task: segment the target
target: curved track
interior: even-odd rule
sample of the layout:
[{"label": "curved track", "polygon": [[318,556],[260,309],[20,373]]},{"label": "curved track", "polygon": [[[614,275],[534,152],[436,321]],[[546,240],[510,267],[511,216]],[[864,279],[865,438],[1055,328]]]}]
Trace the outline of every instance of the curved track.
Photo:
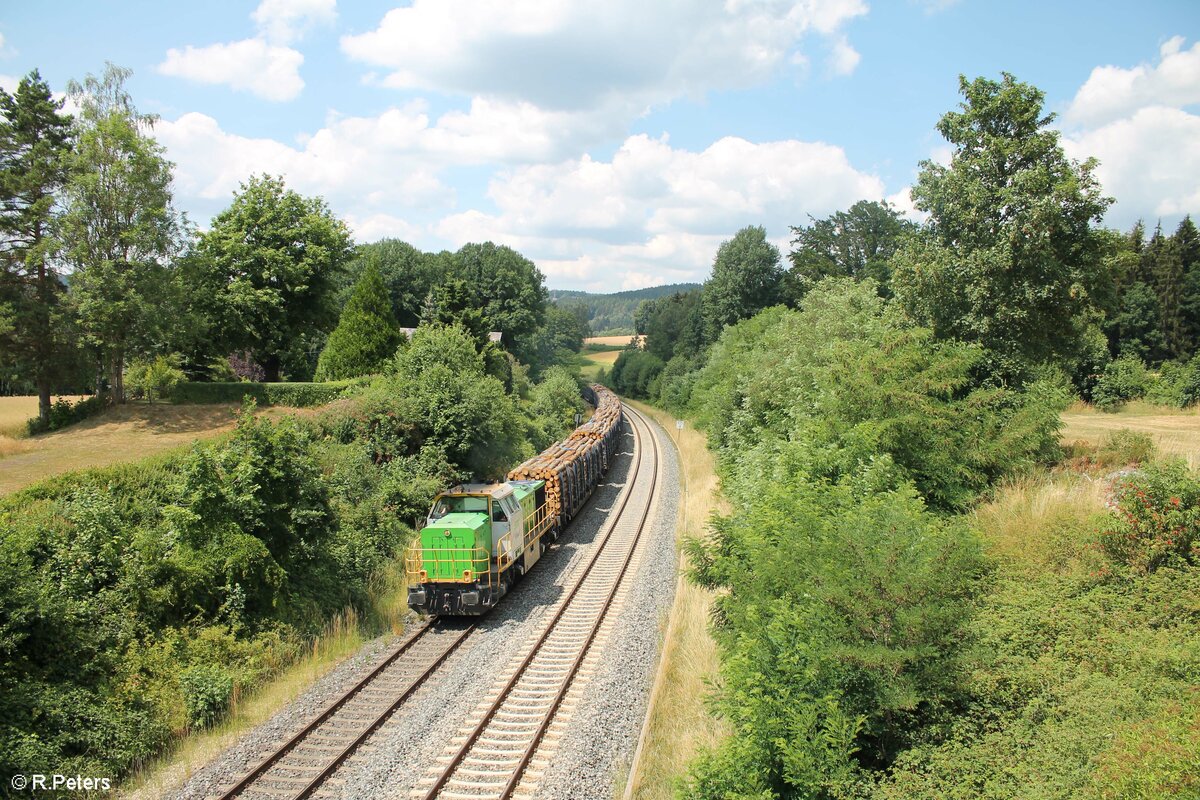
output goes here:
[{"label": "curved track", "polygon": [[528,653],[487,704],[477,710],[473,724],[455,740],[442,763],[413,790],[413,798],[502,798],[531,795],[554,750],[556,723],[564,723],[570,714],[564,703],[586,670],[582,670],[593,647],[615,614],[620,594],[630,585],[631,567],[654,500],[660,466],[660,454],[656,437],[642,416],[626,406],[634,432],[638,459],[620,510],[614,515],[601,545],[540,636],[529,646]]},{"label": "curved track", "polygon": [[[657,441],[641,414],[625,407],[635,437],[635,461],[624,490],[587,562],[541,631],[527,647],[527,653],[488,708],[476,712],[473,727],[462,736],[442,765],[413,791],[418,797],[510,797],[520,784],[522,794],[527,793],[537,777],[537,767],[549,757],[554,723],[562,718],[566,700],[622,589],[655,496],[660,461]],[[416,630],[377,666],[279,747],[263,755],[262,760],[218,796],[222,800],[245,799],[300,800],[316,793],[342,764],[440,668],[474,631],[477,625],[434,618]]]}]

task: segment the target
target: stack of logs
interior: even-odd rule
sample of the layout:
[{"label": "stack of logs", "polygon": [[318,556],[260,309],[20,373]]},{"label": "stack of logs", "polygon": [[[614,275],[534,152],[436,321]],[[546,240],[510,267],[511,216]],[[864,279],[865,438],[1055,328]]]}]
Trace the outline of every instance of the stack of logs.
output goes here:
[{"label": "stack of logs", "polygon": [[508,475],[509,480],[543,480],[549,512],[562,527],[578,512],[600,479],[617,450],[623,417],[619,398],[605,387],[595,384],[584,389],[584,397],[596,407],[595,413],[589,421],[575,430],[571,435],[515,468]]}]

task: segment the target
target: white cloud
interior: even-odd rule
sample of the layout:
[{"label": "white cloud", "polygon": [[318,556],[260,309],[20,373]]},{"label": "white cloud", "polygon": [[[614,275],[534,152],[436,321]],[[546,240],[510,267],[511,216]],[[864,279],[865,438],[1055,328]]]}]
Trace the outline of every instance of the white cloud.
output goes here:
[{"label": "white cloud", "polygon": [[846,76],[853,73],[861,59],[860,54],[852,47],[851,47],[845,37],[841,37],[834,42],[829,60],[830,68],[835,75]]},{"label": "white cloud", "polygon": [[297,41],[315,24],[332,24],[336,18],[336,0],[263,0],[251,15],[263,36],[270,41],[285,44]]},{"label": "white cloud", "polygon": [[491,215],[473,209],[445,217],[434,230],[453,246],[485,238],[508,244],[533,257],[549,276],[577,281],[616,274],[613,279],[637,281],[636,275],[651,275],[671,281],[703,279],[719,243],[747,224],[763,224],[786,248],[788,226],[812,216],[823,217],[862,198],[878,199],[883,196],[883,182],[852,167],[840,147],[792,140],[757,144],[727,136],[699,153],[671,147],[665,140],[640,135],[629,137],[610,161],[597,161],[586,156],[557,164],[522,167],[496,177],[488,191],[499,212]]},{"label": "white cloud", "polygon": [[1095,129],[1063,137],[1062,142],[1068,156],[1081,160],[1093,155],[1101,161],[1096,173],[1105,193],[1118,199],[1106,216],[1107,223],[1126,227],[1139,218],[1180,217],[1188,213],[1200,216],[1200,117],[1176,108],[1157,106],[1137,110],[1130,118],[1115,121]]},{"label": "white cloud", "polygon": [[206,199],[225,198],[254,173],[283,174],[289,185],[305,193],[325,196],[344,214],[357,214],[362,220],[386,208],[445,206],[453,201],[453,192],[442,183],[417,149],[426,120],[419,107],[391,110],[380,117],[335,119],[311,137],[298,149],[271,139],[255,139],[224,132],[213,118],[199,113],[188,113],[174,121],[160,121],[154,131],[176,165],[176,183],[184,193]]},{"label": "white cloud", "polygon": [[19,84],[19,78],[4,74],[0,74],[0,87],[10,94],[14,94],[17,89]]},{"label": "white cloud", "polygon": [[672,3],[648,3],[643,0],[613,0],[600,4],[570,2],[566,0],[524,0],[502,5],[489,0],[415,0],[412,5],[388,11],[375,31],[342,38],[342,49],[351,57],[392,71],[385,80],[388,85],[527,102],[546,109],[575,110],[611,106],[641,110],[680,96],[703,94],[706,90],[753,85],[792,61],[797,44],[808,32],[832,37],[847,20],[867,12],[865,0],[818,0],[762,2],[758,0],[682,0]]},{"label": "white cloud", "polygon": [[1160,47],[1158,65],[1142,64],[1129,69],[1107,65],[1095,68],[1063,116],[1062,146],[1069,156],[1080,161],[1093,156],[1100,160],[1095,174],[1105,194],[1117,200],[1104,217],[1107,224],[1126,228],[1138,219],[1179,218],[1186,214],[1200,215],[1200,117],[1184,108],[1200,102],[1200,43],[1185,51],[1185,38],[1176,35]]},{"label": "white cloud", "polygon": [[305,84],[298,71],[304,59],[302,54],[292,48],[269,44],[261,39],[254,38],[230,43],[168,50],[166,60],[156,67],[161,74],[208,84],[225,84],[236,90],[247,91],[270,101],[283,101],[293,99],[299,95]]},{"label": "white cloud", "polygon": [[1200,103],[1200,42],[1195,43],[1190,50],[1183,50],[1184,36],[1175,36],[1160,47],[1160,60],[1157,66],[1142,64],[1129,69],[1110,65],[1096,67],[1077,93],[1065,114],[1065,122],[1075,126],[1096,126],[1129,116],[1138,109],[1153,106],[1182,106]]}]

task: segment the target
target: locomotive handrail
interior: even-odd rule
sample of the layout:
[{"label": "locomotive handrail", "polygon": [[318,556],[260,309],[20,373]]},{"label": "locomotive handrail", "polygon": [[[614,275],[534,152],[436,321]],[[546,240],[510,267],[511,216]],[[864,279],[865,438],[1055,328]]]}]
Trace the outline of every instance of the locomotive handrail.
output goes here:
[{"label": "locomotive handrail", "polygon": [[[429,564],[434,566],[433,573],[438,574],[436,567],[440,565],[467,562],[474,564],[480,561],[490,563],[491,556],[487,549],[479,546],[468,548],[425,548],[419,540],[407,548],[404,559],[405,572],[410,584],[424,583],[428,580]],[[437,577],[438,582],[457,583],[473,583],[480,580],[486,586],[492,587],[492,573],[490,569],[479,571],[472,569],[457,577]],[[434,554],[432,559],[425,557],[426,552]]]}]

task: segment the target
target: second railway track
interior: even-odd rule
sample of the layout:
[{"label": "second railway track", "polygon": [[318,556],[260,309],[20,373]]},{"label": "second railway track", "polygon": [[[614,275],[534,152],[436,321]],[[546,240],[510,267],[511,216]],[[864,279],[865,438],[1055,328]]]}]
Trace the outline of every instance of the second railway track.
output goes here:
[{"label": "second railway track", "polygon": [[[512,661],[519,662],[491,711],[477,712],[471,730],[454,741],[456,750],[413,791],[419,797],[509,797],[521,786],[520,794],[528,794],[538,772],[528,765],[543,765],[552,748],[553,730],[579,674],[608,617],[608,610],[624,586],[621,579],[629,569],[655,495],[660,458],[657,440],[640,414],[626,407],[635,442],[635,459],[620,497],[586,564],[569,579],[563,599],[549,611],[550,621],[539,626],[541,632]],[[419,628],[371,671],[282,744],[263,755],[258,763],[218,795],[222,800],[266,798],[295,800],[329,792],[331,776],[462,646],[477,626],[463,622],[448,625],[435,620]]]}]

